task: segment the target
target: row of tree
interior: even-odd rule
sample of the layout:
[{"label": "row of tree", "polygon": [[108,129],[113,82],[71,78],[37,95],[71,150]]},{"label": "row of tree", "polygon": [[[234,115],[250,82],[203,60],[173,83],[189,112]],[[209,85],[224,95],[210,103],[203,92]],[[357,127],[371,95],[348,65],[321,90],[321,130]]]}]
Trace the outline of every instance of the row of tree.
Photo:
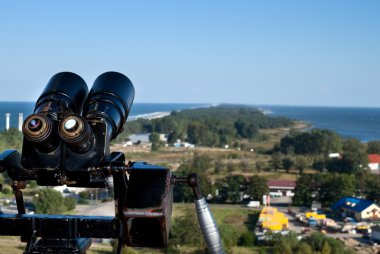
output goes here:
[{"label": "row of tree", "polygon": [[[213,162],[207,155],[202,155],[196,154],[192,160],[183,163],[176,171],[176,175],[181,176],[186,176],[192,173],[197,173],[199,177],[201,190],[204,195],[211,194],[212,196],[212,201],[224,203],[226,202],[233,203],[237,203],[245,199],[257,200],[260,201],[263,195],[268,193],[269,189],[267,185],[267,180],[264,178],[256,175],[248,178],[241,175],[230,175],[223,179],[212,184],[207,173],[210,169],[214,170],[219,167],[220,161],[217,160]],[[194,198],[192,191],[187,186],[179,185],[174,188],[174,202],[192,202]]]},{"label": "row of tree", "polygon": [[[317,129],[314,129],[309,132],[292,132],[288,135],[282,138],[279,144],[274,147],[272,153],[272,163],[275,168],[283,168],[288,172],[294,166],[302,172],[305,167],[311,167],[318,170],[341,173],[356,174],[368,166],[368,153],[380,153],[380,141],[370,141],[367,145],[362,143],[358,139],[350,138],[344,139],[333,131]],[[333,153],[339,154],[339,157],[331,158],[329,155]]]},{"label": "row of tree", "polygon": [[315,253],[326,254],[352,254],[356,252],[345,246],[343,242],[324,235],[320,233],[314,233],[298,241],[296,234],[291,234],[284,236],[280,234],[272,234],[273,249],[269,252],[262,250],[258,253],[262,254],[266,253],[283,254],[311,254]]},{"label": "row of tree", "polygon": [[260,111],[254,108],[246,106],[242,106],[222,105],[222,106],[184,110],[179,112],[173,111],[169,116],[153,120],[139,119],[135,121],[129,122],[124,126],[126,131],[118,137],[118,141],[125,139],[130,133],[163,133],[168,135],[168,141],[171,145],[179,139],[198,145],[211,146],[219,146],[233,143],[236,139],[252,139],[256,137],[259,129],[268,128],[286,127],[292,125],[292,121],[283,117],[271,117],[264,114]]},{"label": "row of tree", "polygon": [[336,202],[343,196],[360,196],[375,202],[380,202],[380,177],[375,176],[365,171],[355,176],[347,174],[328,173],[304,174],[298,178],[295,190],[295,195],[293,198],[293,204],[303,206],[310,206],[313,201],[319,201],[325,208]]}]

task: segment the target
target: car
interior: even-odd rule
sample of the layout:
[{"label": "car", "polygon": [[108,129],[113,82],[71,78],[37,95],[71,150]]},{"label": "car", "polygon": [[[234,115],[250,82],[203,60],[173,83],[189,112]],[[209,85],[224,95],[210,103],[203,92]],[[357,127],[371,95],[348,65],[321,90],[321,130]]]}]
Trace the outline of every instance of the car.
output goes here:
[{"label": "car", "polygon": [[256,208],[260,207],[260,202],[258,201],[249,201],[246,206],[252,208]]}]

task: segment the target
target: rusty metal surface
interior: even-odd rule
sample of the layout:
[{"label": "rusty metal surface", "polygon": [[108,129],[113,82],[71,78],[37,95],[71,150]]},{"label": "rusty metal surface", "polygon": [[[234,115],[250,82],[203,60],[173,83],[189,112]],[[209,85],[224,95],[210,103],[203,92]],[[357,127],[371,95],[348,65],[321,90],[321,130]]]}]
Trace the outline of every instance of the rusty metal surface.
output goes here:
[{"label": "rusty metal surface", "polygon": [[123,213],[126,222],[125,225],[126,241],[127,245],[132,246],[167,247],[168,240],[172,207],[172,175],[169,169],[142,163],[135,163],[130,169],[130,175],[126,201]]}]

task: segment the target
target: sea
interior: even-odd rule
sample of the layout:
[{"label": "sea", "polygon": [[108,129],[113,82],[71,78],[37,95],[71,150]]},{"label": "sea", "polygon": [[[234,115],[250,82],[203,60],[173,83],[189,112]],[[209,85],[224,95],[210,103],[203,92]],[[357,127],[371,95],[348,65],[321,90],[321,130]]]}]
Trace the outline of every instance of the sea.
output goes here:
[{"label": "sea", "polygon": [[346,138],[353,137],[351,138],[356,138],[364,142],[375,140],[380,140],[380,108],[352,107],[322,107],[300,106],[256,106],[269,115],[280,116],[284,116],[294,120],[300,120],[309,124],[311,128],[315,128],[326,129],[334,131]]},{"label": "sea", "polygon": [[[284,116],[294,120],[298,120],[303,121],[309,124],[311,128],[319,128],[332,130],[344,137],[351,137],[359,139],[363,142],[367,142],[373,140],[380,140],[380,108],[350,107],[322,107],[300,106],[282,106],[260,105],[252,105],[262,110],[266,115],[280,116]],[[141,117],[147,118],[157,116],[164,115],[173,111],[178,111],[187,109],[212,106],[212,104],[188,103],[134,103],[129,116],[129,120]],[[0,102],[0,130],[5,130],[5,114],[10,112],[10,127],[18,128],[18,117],[19,113],[23,113],[23,119],[33,112],[34,106],[34,102]]]}]

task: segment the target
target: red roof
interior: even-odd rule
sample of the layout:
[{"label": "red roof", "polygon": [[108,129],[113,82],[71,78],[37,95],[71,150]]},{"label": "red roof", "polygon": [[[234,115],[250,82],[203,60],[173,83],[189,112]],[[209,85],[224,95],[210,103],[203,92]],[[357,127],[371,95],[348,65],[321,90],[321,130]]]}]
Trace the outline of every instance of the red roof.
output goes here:
[{"label": "red roof", "polygon": [[271,187],[286,187],[295,188],[296,184],[296,181],[294,180],[279,180],[272,179],[268,180],[268,186]]},{"label": "red roof", "polygon": [[380,155],[376,154],[369,154],[368,157],[368,159],[370,163],[380,163]]}]

